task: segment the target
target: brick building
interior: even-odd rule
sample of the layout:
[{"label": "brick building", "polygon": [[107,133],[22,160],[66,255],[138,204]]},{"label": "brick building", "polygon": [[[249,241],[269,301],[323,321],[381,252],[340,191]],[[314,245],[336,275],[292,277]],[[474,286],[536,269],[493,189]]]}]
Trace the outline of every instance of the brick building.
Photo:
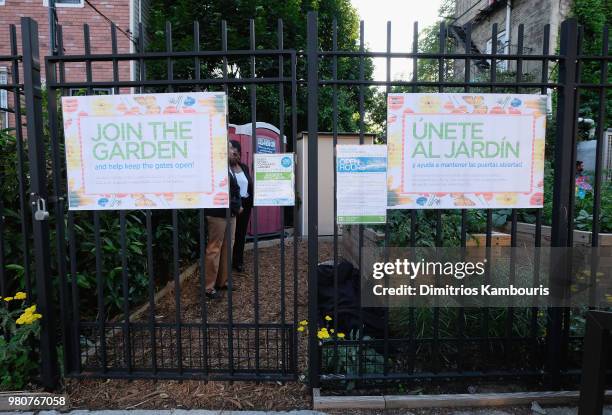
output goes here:
[{"label": "brick building", "polygon": [[[88,23],[90,30],[90,40],[92,53],[111,53],[110,21],[114,22],[117,28],[117,45],[119,54],[133,52],[138,40],[138,26],[141,22],[146,25],[149,6],[149,0],[55,0],[57,20],[63,31],[63,48],[65,54],[77,54],[84,53],[84,45],[83,24]],[[18,42],[21,49],[20,24],[20,17],[31,17],[39,24],[39,43],[43,74],[42,78],[44,83],[44,66],[43,57],[50,53],[49,38],[49,18],[48,0],[0,0],[0,55],[10,55],[9,25],[16,24]],[[92,65],[94,81],[112,80],[112,62],[97,62]],[[85,69],[83,64],[66,64],[66,81],[85,80]],[[121,61],[119,65],[119,80],[129,80],[134,79],[136,69],[133,62]],[[0,83],[7,83],[11,76],[9,63],[0,61]],[[0,95],[0,108],[8,108],[12,103],[9,95],[4,90]],[[0,110],[0,128],[6,127],[10,118]],[[93,92],[100,94],[112,93],[110,89],[101,89]],[[71,90],[70,94],[79,94],[83,91]]]},{"label": "brick building", "polygon": [[[494,23],[498,24],[497,53],[517,53],[518,26],[524,24],[523,54],[541,54],[544,40],[544,26],[550,23],[550,53],[554,54],[558,45],[559,30],[561,22],[569,16],[571,0],[455,0],[455,10],[454,17],[449,24],[449,35],[456,41],[458,51],[464,51],[466,39],[465,27],[470,21],[472,25],[471,42],[470,48],[473,52],[492,53],[492,33],[491,29]],[[541,63],[536,61],[522,61],[523,73],[538,79],[541,75]],[[486,73],[490,70],[489,61],[483,60],[474,63],[470,70],[473,79]],[[516,66],[514,61],[498,61],[498,71],[516,72]],[[464,72],[464,62],[459,60],[455,64],[455,71],[458,76]]]}]

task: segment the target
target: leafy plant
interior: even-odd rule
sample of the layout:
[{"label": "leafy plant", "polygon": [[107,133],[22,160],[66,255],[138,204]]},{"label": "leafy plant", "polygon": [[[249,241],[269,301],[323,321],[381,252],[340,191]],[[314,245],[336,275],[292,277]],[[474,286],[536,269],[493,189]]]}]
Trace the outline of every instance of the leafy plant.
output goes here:
[{"label": "leafy plant", "polygon": [[[346,390],[352,390],[355,386],[355,381],[347,378],[355,377],[360,374],[382,374],[384,370],[384,357],[370,345],[374,339],[368,336],[360,337],[360,330],[351,330],[348,336],[341,332],[336,332],[331,326],[332,318],[325,315],[323,326],[318,329],[317,336],[321,350],[321,373],[345,380]],[[297,330],[302,333],[307,333],[308,320],[304,320],[299,323]]]},{"label": "leafy plant", "polygon": [[14,297],[6,297],[1,299],[0,310],[0,363],[0,390],[16,390],[21,389],[29,382],[36,371],[38,365],[37,360],[33,359],[31,345],[33,340],[38,338],[40,330],[39,319],[43,316],[36,312],[36,305],[27,307],[24,301],[26,294],[22,292],[17,292]]}]

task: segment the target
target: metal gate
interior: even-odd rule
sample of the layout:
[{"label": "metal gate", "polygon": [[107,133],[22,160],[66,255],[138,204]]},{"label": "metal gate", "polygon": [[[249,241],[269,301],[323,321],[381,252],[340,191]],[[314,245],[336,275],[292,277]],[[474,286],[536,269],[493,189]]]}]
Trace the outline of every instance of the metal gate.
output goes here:
[{"label": "metal gate", "polygon": [[[88,213],[66,211],[66,197],[81,197],[66,193],[63,128],[58,106],[58,97],[77,94],[96,95],[109,89],[114,94],[137,92],[224,91],[231,101],[239,96],[249,96],[253,145],[255,149],[258,89],[268,88],[276,91],[277,119],[281,137],[288,135],[295,149],[297,113],[296,52],[283,47],[283,24],[278,24],[278,45],[276,49],[257,49],[254,21],[250,21],[250,50],[228,50],[228,26],[222,22],[219,50],[200,50],[200,25],[193,23],[194,46],[189,51],[173,51],[172,26],[166,25],[166,50],[162,52],[145,52],[142,25],[138,36],[139,42],[136,53],[118,53],[116,26],[109,26],[110,52],[93,55],[88,25],[83,27],[84,55],[63,54],[62,26],[57,26],[58,54],[46,58],[53,201],[51,215],[55,220],[56,265],[60,297],[60,325],[63,338],[65,367],[67,376],[135,378],[293,380],[297,374],[298,240],[285,234],[285,218],[278,241],[262,249],[254,221],[254,234],[247,260],[248,276],[233,273],[230,254],[227,265],[230,270],[227,294],[218,302],[205,299],[204,255],[206,243],[206,223],[204,210],[92,212]],[[128,64],[136,70],[136,80],[119,79]],[[280,263],[264,269],[262,263],[267,256],[279,257]],[[249,63],[250,73],[231,71],[239,61]],[[156,293],[156,286],[167,282],[163,295]],[[84,309],[85,300],[96,305],[95,310]],[[97,74],[105,70],[112,71],[111,79]],[[234,238],[228,226],[226,238]],[[286,150],[288,143],[282,142],[281,152]],[[81,79],[75,81],[75,72],[81,73]],[[143,297],[137,297],[137,283]],[[253,207],[253,217],[257,217],[257,207]],[[67,71],[73,74],[67,81]]]}]

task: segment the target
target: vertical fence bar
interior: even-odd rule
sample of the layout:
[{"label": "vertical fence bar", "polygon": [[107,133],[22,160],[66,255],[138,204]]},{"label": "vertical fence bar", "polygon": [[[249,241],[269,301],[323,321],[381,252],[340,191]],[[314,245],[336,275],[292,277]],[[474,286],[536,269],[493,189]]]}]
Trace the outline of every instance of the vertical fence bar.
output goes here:
[{"label": "vertical fence bar", "polygon": [[601,208],[601,192],[603,165],[603,157],[605,149],[605,144],[604,128],[606,121],[606,105],[603,104],[606,102],[606,89],[605,85],[608,80],[608,61],[604,58],[608,56],[609,42],[609,26],[605,25],[602,35],[602,45],[601,54],[602,58],[600,66],[600,76],[599,99],[600,104],[597,116],[596,133],[597,140],[594,188],[592,235],[592,247],[599,247],[600,220],[599,220]]},{"label": "vertical fence bar", "polygon": [[[364,55],[365,51],[364,28],[364,21],[361,19],[360,24],[359,51],[360,52],[359,59],[359,144],[363,146],[365,135],[365,127],[364,123],[365,115],[364,82],[365,78],[364,73]],[[363,294],[360,287],[359,294],[359,325],[358,370],[359,377],[363,376],[364,365],[364,361],[367,357],[364,353],[364,320],[362,302]],[[359,224],[358,255],[358,262],[360,282],[363,274],[363,243],[364,225]]]},{"label": "vertical fence bar", "polygon": [[[38,26],[32,18],[21,18],[21,25],[25,103],[28,116],[27,130],[30,167],[32,204],[33,209],[38,198],[48,200],[47,189],[45,147],[42,133],[43,129],[40,65],[38,38]],[[49,235],[49,224],[47,220],[36,220],[32,213],[37,297],[37,305],[42,315],[40,338],[41,372],[42,385],[47,389],[55,389],[58,383],[59,373],[56,348],[55,315],[53,303],[53,286],[51,278]]]},{"label": "vertical fence bar", "polygon": [[[252,222],[254,232],[253,239],[253,256],[254,298],[255,312],[254,316],[255,322],[255,331],[256,345],[259,345],[259,321],[260,317],[259,310],[259,263],[258,240],[258,220]],[[257,112],[256,104],[257,98],[257,87],[255,82],[256,78],[256,68],[255,55],[250,55],[250,68],[252,81],[250,85],[251,123],[251,132],[253,159],[253,164],[252,168],[254,172],[255,167],[254,158],[257,151],[257,139],[256,134]],[[253,18],[250,21],[250,51],[256,51],[255,28],[255,22]],[[259,347],[255,347],[255,357],[256,375],[259,375],[260,363],[260,358]],[[258,207],[253,205],[253,217],[258,218]]]},{"label": "vertical fence bar", "polygon": [[[298,310],[298,291],[299,287],[298,278],[298,243],[299,245],[298,235],[294,226],[293,241],[293,320],[294,324],[293,331],[292,358],[292,365],[291,369],[293,374],[297,376],[298,358],[298,338],[297,334]],[[297,58],[295,52],[291,56],[291,111],[292,147],[294,154],[297,153],[297,62]],[[294,224],[298,217],[298,204],[294,202],[293,211],[293,216]],[[294,188],[294,194],[298,195],[298,181],[295,179]]]},{"label": "vertical fence bar", "polygon": [[[229,369],[230,375],[234,375],[234,359],[233,355],[234,347],[233,337],[234,339],[233,306],[233,273],[231,267],[231,262],[228,263],[228,303],[227,307],[228,311],[228,351]],[[227,35],[228,31],[227,27],[227,23],[224,19],[221,23],[221,35],[222,51],[226,53],[223,57],[223,67],[224,91],[228,97],[229,96],[228,79],[228,61],[227,57],[228,47],[228,40]],[[226,219],[229,223],[229,208],[226,212]],[[231,237],[229,230],[226,230],[226,237]],[[231,255],[228,255],[228,261],[231,261]],[[226,119],[230,116],[226,112]],[[253,217],[257,217],[254,214]]]},{"label": "vertical fence bar", "polygon": [[[23,257],[24,277],[26,291],[28,296],[32,295],[30,262],[31,264],[29,245],[29,229],[27,215],[27,210],[26,179],[24,175],[24,166],[25,154],[23,146],[23,139],[21,94],[18,58],[17,60],[18,50],[16,28],[15,24],[10,26],[11,50],[11,54],[14,58],[12,61],[12,73],[15,125],[15,133],[17,153],[18,185],[21,229],[22,237],[22,242],[21,246]],[[0,273],[4,272],[4,268],[0,263]],[[3,257],[3,253],[0,249],[0,262]],[[0,275],[0,281],[4,282],[4,278]],[[8,294],[0,289],[3,295]]]},{"label": "vertical fence bar", "polygon": [[[334,328],[335,332],[338,333],[338,287],[338,261],[339,257],[338,248],[338,234],[337,211],[337,158],[336,147],[338,143],[338,85],[334,82],[332,93],[332,145],[334,153],[333,158],[333,210],[334,214],[333,221],[334,228],[333,233],[333,264],[334,292],[334,310],[333,314]],[[338,52],[338,35],[337,18],[332,21],[332,49],[334,53]],[[338,77],[338,56],[334,54],[332,62],[332,77],[333,81],[337,81]],[[338,354],[338,342],[334,341],[334,354]]]},{"label": "vertical fence bar", "polygon": [[[71,322],[75,316],[70,317],[70,298],[68,294],[66,259],[64,208],[65,202],[62,185],[62,158],[59,142],[57,108],[57,97],[55,88],[48,88],[47,111],[49,115],[49,128],[51,132],[51,140],[50,144],[52,164],[53,201],[55,202],[55,236],[57,268],[59,276],[59,296],[61,329],[61,342],[64,347],[63,358],[64,367],[67,372],[72,371],[74,362],[71,357],[75,355],[73,342],[70,336],[79,336],[71,331],[75,330]],[[47,81],[55,81],[57,74],[55,65],[47,65],[46,70]],[[56,40],[59,46],[63,49],[63,38],[61,26],[57,26],[57,33],[58,37]],[[54,53],[63,54],[63,50],[56,49],[54,43],[51,48]],[[59,67],[62,72],[64,67]],[[72,274],[70,278],[76,278]]]},{"label": "vertical fence bar", "polygon": [[307,16],[307,54],[308,70],[307,81],[308,103],[308,179],[308,295],[309,360],[310,387],[318,389],[320,380],[319,375],[319,350],[317,336],[318,314],[318,289],[317,285],[318,255],[318,174],[317,169],[318,141],[318,96],[319,70],[318,59],[319,55],[318,48],[318,16],[316,12],[310,11]]},{"label": "vertical fence bar", "polygon": [[[199,210],[199,267],[200,271],[199,274],[200,290],[199,294],[201,329],[200,327],[201,337],[201,366],[204,374],[207,376],[209,372],[208,359],[208,313],[206,297],[206,268],[205,263],[206,241],[206,217],[204,208]],[[196,91],[203,90],[200,84],[201,76],[201,64],[199,56],[194,56],[194,76],[197,83],[196,87]],[[200,52],[200,31],[199,22],[193,21],[193,32],[194,42],[193,47],[195,52]]]},{"label": "vertical fence bar", "polygon": [[123,322],[123,336],[124,358],[128,373],[132,373],[132,362],[131,351],[132,347],[130,327],[129,285],[128,277],[127,248],[126,223],[126,211],[122,209],[119,213],[120,219],[120,252],[122,271],[122,288],[124,321]]},{"label": "vertical fence bar", "polygon": [[[552,217],[551,242],[551,247],[567,247],[569,243],[570,222],[569,218],[571,201],[573,197],[573,181],[574,167],[571,166],[575,144],[574,134],[574,120],[576,112],[575,103],[575,94],[577,51],[578,43],[577,22],[574,18],[563,22],[561,26],[559,74],[559,91],[557,103],[557,127],[555,143],[555,164]],[[560,368],[562,329],[562,308],[554,307],[548,310],[549,323],[547,333],[547,343],[548,353],[546,365],[547,380],[551,387],[558,387],[560,380]],[[551,295],[558,295],[564,293],[565,271],[564,263],[551,264],[552,275],[560,276],[551,281]]]},{"label": "vertical fence bar", "polygon": [[156,331],[155,308],[155,280],[153,254],[153,231],[151,210],[145,210],[145,220],[147,244],[147,263],[148,285],[148,291],[149,313],[148,319],[151,353],[151,367],[153,374],[157,374],[157,350]]},{"label": "vertical fence bar", "polygon": [[[384,309],[384,331],[383,335],[384,339],[383,362],[383,374],[387,377],[389,370],[388,364],[390,351],[389,348],[389,299],[387,296],[386,305]],[[391,72],[391,60],[390,56],[391,52],[391,21],[387,21],[386,44],[386,74],[385,97],[385,102],[388,102],[388,96],[390,92]],[[389,221],[386,219],[385,224],[384,257],[385,262],[389,262],[389,244],[390,236]],[[387,136],[385,138],[385,144],[387,144],[388,130],[388,116],[385,121]],[[385,279],[385,287],[388,287],[389,283],[388,279]]]},{"label": "vertical fence bar", "polygon": [[[408,371],[412,374],[415,369],[417,346],[415,309],[410,302],[409,305],[409,358]],[[414,93],[418,91],[417,85],[416,84],[418,80],[418,59],[417,55],[418,51],[418,23],[416,20],[413,25],[412,54],[413,52],[412,65],[412,81],[411,92]],[[410,244],[413,248],[416,247],[416,242],[417,209],[410,209]],[[411,257],[413,257],[414,249],[411,249]]]},{"label": "vertical fence bar", "polygon": [[[142,23],[138,23],[138,49],[139,53],[143,54],[145,53],[144,32],[144,28]],[[140,82],[144,81],[146,77],[146,64],[144,59],[140,58],[138,62],[139,63],[138,68],[138,77]],[[144,86],[141,84],[138,89],[139,93],[145,93]]]},{"label": "vertical fence bar", "polygon": [[[280,211],[281,230],[280,239],[280,302],[281,324],[281,367],[283,376],[287,373],[286,344],[286,331],[285,327],[286,323],[286,281],[285,258],[285,208],[281,206]],[[285,138],[284,134],[285,126],[285,108],[284,85],[282,79],[284,76],[284,56],[282,52],[284,48],[283,29],[283,23],[282,19],[278,19],[277,26],[277,38],[279,53],[278,61],[279,69],[278,73],[280,80],[278,85],[279,101],[279,132],[281,143],[281,153],[286,152]]]}]

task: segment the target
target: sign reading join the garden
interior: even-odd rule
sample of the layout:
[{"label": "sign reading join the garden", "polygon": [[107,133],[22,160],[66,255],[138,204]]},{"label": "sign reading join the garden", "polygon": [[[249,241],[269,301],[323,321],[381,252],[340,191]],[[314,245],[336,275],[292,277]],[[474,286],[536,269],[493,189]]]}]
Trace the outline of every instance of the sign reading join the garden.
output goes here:
[{"label": "sign reading join the garden", "polygon": [[188,93],[70,97],[63,97],[62,102],[66,147],[69,205],[70,210],[202,208],[228,206],[226,100],[225,93],[211,93],[196,92]]},{"label": "sign reading join the garden", "polygon": [[388,207],[393,209],[414,208],[522,208],[543,206],[544,151],[546,111],[546,95],[449,93],[431,94],[397,94],[388,95]]}]

